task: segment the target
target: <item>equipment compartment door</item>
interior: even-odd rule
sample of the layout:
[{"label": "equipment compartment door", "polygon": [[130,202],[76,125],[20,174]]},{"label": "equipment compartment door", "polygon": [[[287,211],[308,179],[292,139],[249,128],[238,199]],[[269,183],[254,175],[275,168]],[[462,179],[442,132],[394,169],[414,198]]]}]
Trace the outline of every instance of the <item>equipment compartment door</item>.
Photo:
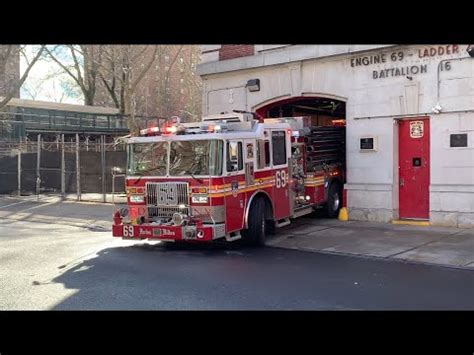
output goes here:
[{"label": "equipment compartment door", "polygon": [[429,119],[425,117],[419,119],[399,121],[399,214],[400,218],[415,219],[429,219],[429,179],[430,141]]},{"label": "equipment compartment door", "polygon": [[289,171],[288,158],[291,153],[291,147],[289,144],[289,134],[291,133],[284,130],[272,130],[272,158],[274,182],[273,188],[274,206],[274,215],[276,220],[288,217],[290,214],[289,189],[291,178],[291,172]]}]

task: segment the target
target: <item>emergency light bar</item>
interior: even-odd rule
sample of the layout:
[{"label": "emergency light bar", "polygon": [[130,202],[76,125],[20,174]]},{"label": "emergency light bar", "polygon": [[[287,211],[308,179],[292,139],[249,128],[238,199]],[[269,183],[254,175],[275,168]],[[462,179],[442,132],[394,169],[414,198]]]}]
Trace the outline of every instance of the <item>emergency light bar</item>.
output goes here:
[{"label": "emergency light bar", "polygon": [[164,125],[160,127],[151,127],[144,129],[140,130],[140,135],[143,136],[157,135],[166,134],[176,134],[182,132],[184,132],[184,128],[182,125],[176,124],[171,125],[167,124]]},{"label": "emergency light bar", "polygon": [[235,114],[233,115],[217,115],[205,117],[201,122],[194,122],[181,124],[180,119],[175,117],[167,121],[160,127],[149,127],[145,129],[141,129],[139,132],[140,136],[151,136],[175,134],[187,134],[219,133],[236,130],[236,124],[241,129],[247,130],[251,128],[244,124],[256,122],[250,120],[253,116],[249,114],[237,114],[237,118]]}]

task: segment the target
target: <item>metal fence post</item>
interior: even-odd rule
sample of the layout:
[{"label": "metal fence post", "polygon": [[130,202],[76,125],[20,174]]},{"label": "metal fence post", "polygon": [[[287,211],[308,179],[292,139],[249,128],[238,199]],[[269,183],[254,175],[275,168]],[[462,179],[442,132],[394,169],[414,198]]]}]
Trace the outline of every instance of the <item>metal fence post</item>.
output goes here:
[{"label": "metal fence post", "polygon": [[18,165],[17,169],[17,173],[18,181],[17,179],[18,185],[18,196],[21,196],[21,150],[19,147],[18,152],[18,159],[17,163]]},{"label": "metal fence post", "polygon": [[112,204],[116,205],[115,204],[114,196],[115,194],[115,172],[113,169],[112,174]]},{"label": "metal fence post", "polygon": [[61,148],[62,146],[61,153],[61,189],[62,199],[65,199],[65,189],[66,191],[65,184],[65,139],[64,134],[62,134],[61,141]]},{"label": "metal fence post", "polygon": [[77,201],[81,201],[81,190],[80,171],[80,161],[79,150],[80,152],[79,134],[76,133],[76,187]]},{"label": "metal fence post", "polygon": [[103,195],[102,199],[104,204],[106,201],[106,183],[105,179],[106,177],[105,172],[106,166],[105,157],[106,159],[105,148],[105,137],[103,134],[101,137],[101,163],[102,183],[102,191]]},{"label": "metal fence post", "polygon": [[41,134],[38,134],[37,139],[37,158],[36,177],[36,190],[37,200],[39,200],[40,182],[41,182],[40,175],[40,167],[41,147]]}]

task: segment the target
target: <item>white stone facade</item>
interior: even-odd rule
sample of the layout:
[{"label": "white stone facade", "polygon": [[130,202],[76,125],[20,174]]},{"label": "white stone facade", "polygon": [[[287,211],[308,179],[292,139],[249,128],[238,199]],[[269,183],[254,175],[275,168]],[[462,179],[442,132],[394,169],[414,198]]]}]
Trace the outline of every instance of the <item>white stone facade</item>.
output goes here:
[{"label": "white stone facade", "polygon": [[[401,46],[393,45],[255,45],[255,55],[218,62],[216,55],[219,45],[206,49],[207,55],[197,70],[203,79],[203,114],[213,114],[234,109],[253,111],[269,103],[292,97],[311,96],[335,98],[346,102],[347,134],[347,198],[350,219],[388,222],[398,218],[398,130],[397,119],[420,116],[430,116],[430,220],[431,224],[465,227],[474,227],[474,59],[466,53],[467,45],[452,45],[448,46],[420,45]],[[366,135],[376,137],[378,144],[377,150],[369,153],[359,151],[359,138]],[[468,147],[450,148],[449,135],[453,133],[468,133]],[[249,79],[260,79],[260,92],[249,92],[245,86]],[[435,114],[432,109],[438,105],[442,108]]]}]

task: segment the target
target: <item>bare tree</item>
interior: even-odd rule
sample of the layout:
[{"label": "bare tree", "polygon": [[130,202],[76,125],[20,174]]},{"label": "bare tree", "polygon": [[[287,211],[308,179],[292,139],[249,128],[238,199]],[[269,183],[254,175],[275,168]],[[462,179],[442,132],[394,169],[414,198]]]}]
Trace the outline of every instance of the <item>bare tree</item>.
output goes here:
[{"label": "bare tree", "polygon": [[83,94],[76,82],[67,74],[64,71],[61,67],[55,66],[49,66],[46,73],[42,72],[41,75],[29,75],[29,76],[21,88],[21,97],[25,97],[34,100],[40,100],[43,98],[57,102],[63,102],[64,100],[71,99],[75,101],[83,98]]},{"label": "bare tree", "polygon": [[[96,83],[99,72],[99,69],[102,63],[102,45],[68,45],[66,46],[55,46],[54,48],[50,49],[46,47],[46,50],[51,59],[59,65],[75,82],[81,90],[84,97],[84,105],[95,105]],[[62,52],[65,47],[69,53],[69,58],[65,58],[65,53]]]},{"label": "bare tree", "polygon": [[[25,46],[13,45],[5,45],[0,47],[0,81],[2,84],[2,92],[3,96],[0,100],[0,108],[3,108],[12,98],[16,96],[20,88],[24,83],[28,76],[32,68],[38,60],[42,57],[45,47],[44,45],[41,45],[30,61],[25,52]],[[11,72],[9,63],[16,60],[19,60],[20,54],[24,57],[27,65],[25,71],[19,77],[14,73]]]},{"label": "bare tree", "polygon": [[157,45],[96,45],[84,46],[68,45],[47,49],[50,56],[60,67],[80,88],[84,96],[86,104],[107,105],[113,105],[118,108],[121,114],[129,118],[129,127],[132,132],[138,130],[139,123],[137,116],[146,115],[165,117],[172,115],[184,115],[191,119],[195,119],[201,113],[201,80],[195,73],[196,66],[199,61],[200,53],[198,46]]},{"label": "bare tree", "polygon": [[112,45],[106,47],[103,52],[102,60],[99,71],[99,75],[103,83],[110,95],[116,107],[119,108],[121,114],[129,118],[129,127],[132,132],[137,132],[139,126],[136,120],[135,108],[133,107],[134,97],[138,86],[152,66],[156,59],[159,48],[154,45]]},{"label": "bare tree", "polygon": [[185,52],[183,56],[180,58],[179,65],[181,76],[182,85],[181,87],[183,100],[182,105],[182,112],[181,116],[188,117],[189,120],[198,120],[202,113],[202,81],[199,75],[196,74],[196,68],[200,61],[201,55],[201,49],[197,46],[190,46]]},{"label": "bare tree", "polygon": [[36,100],[39,95],[43,92],[44,82],[44,80],[34,80],[36,81],[27,80],[22,87],[23,94],[25,94],[27,98],[31,99],[32,100]]}]

